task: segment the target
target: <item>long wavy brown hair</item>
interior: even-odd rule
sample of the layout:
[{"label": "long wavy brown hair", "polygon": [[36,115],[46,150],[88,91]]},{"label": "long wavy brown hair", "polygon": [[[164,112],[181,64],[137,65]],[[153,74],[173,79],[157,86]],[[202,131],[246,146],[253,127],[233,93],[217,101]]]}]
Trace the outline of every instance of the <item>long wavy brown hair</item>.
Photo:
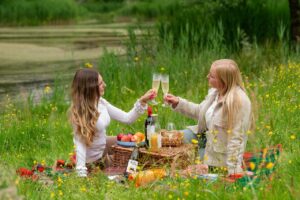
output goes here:
[{"label": "long wavy brown hair", "polygon": [[75,75],[72,83],[71,94],[72,101],[71,106],[69,110],[69,114],[70,120],[73,126],[75,134],[77,134],[85,141],[88,146],[92,143],[95,135],[96,129],[96,123],[98,118],[100,114],[97,109],[98,102],[100,98],[99,86],[98,85],[99,73],[93,69],[85,68],[77,71]]}]

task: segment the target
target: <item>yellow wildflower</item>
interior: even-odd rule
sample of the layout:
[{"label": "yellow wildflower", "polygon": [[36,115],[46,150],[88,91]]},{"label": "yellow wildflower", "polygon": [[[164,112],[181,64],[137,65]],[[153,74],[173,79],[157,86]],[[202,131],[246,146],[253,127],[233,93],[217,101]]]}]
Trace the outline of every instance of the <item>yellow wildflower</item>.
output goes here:
[{"label": "yellow wildflower", "polygon": [[85,192],[87,191],[85,187],[84,186],[80,188],[80,191]]},{"label": "yellow wildflower", "polygon": [[227,130],[227,133],[230,134],[232,133],[232,130]]},{"label": "yellow wildflower", "polygon": [[169,199],[172,199],[173,197],[170,193],[168,196]]},{"label": "yellow wildflower", "polygon": [[137,56],[135,56],[134,59],[135,62],[138,62],[139,61],[139,57]]},{"label": "yellow wildflower", "polygon": [[194,139],[191,140],[192,144],[198,144],[198,140]]},{"label": "yellow wildflower", "polygon": [[255,163],[251,162],[250,161],[249,166],[252,171],[254,170],[256,166]]},{"label": "yellow wildflower", "polygon": [[59,195],[62,196],[63,196],[63,193],[60,189],[59,191]]},{"label": "yellow wildflower", "polygon": [[53,198],[55,197],[55,193],[53,192],[51,192],[50,197]]},{"label": "yellow wildflower", "polygon": [[274,167],[274,163],[270,162],[266,165],[267,170],[268,169],[272,169]]},{"label": "yellow wildflower", "polygon": [[93,68],[93,65],[92,64],[88,62],[89,63],[85,63],[85,67],[88,68]]},{"label": "yellow wildflower", "polygon": [[290,165],[292,162],[292,160],[287,161],[289,162]]},{"label": "yellow wildflower", "polygon": [[183,195],[188,196],[189,194],[189,192],[187,191],[183,193],[185,194]]},{"label": "yellow wildflower", "polygon": [[247,135],[250,135],[252,133],[251,130],[248,130],[247,133]]},{"label": "yellow wildflower", "polygon": [[51,87],[47,85],[44,87],[44,92],[45,94],[49,94],[51,91]]},{"label": "yellow wildflower", "polygon": [[273,132],[271,131],[269,131],[268,135],[271,136],[273,135]]},{"label": "yellow wildflower", "polygon": [[160,69],[161,72],[164,72],[165,70],[164,66],[163,68],[162,66]]},{"label": "yellow wildflower", "polygon": [[58,177],[57,181],[59,184],[63,183],[63,179],[62,181],[61,177]]},{"label": "yellow wildflower", "polygon": [[290,139],[295,140],[296,139],[296,135],[292,134],[290,137]]}]

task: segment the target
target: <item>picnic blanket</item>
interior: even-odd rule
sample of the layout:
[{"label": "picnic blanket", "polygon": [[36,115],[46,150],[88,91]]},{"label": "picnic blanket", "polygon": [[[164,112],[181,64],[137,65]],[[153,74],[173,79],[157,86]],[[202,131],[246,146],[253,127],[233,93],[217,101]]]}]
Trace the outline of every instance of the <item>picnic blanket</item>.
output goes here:
[{"label": "picnic blanket", "polygon": [[[250,184],[252,185],[260,182],[261,179],[273,177],[271,176],[276,168],[278,159],[282,151],[282,146],[283,145],[279,144],[273,147],[265,148],[261,150],[256,152],[245,152],[243,156],[243,164],[244,170],[252,172],[251,176],[240,174],[236,174],[229,176],[226,180],[237,185],[244,187]],[[52,183],[52,181],[69,173],[74,172],[74,168],[76,163],[76,155],[74,154],[70,156],[69,161],[66,161],[61,159],[57,160],[53,166],[48,166],[39,163],[34,165],[31,169],[21,167],[16,171],[19,176],[31,179],[34,181],[39,181],[43,182],[47,184]],[[123,174],[124,168],[122,167],[110,167],[101,171],[107,175]]]},{"label": "picnic blanket", "polygon": [[267,147],[269,148],[264,148],[257,152],[245,152],[243,156],[243,166],[245,171],[249,171],[254,173],[250,176],[234,175],[228,179],[230,181],[235,183],[240,186],[244,187],[250,184],[254,185],[260,182],[260,180],[264,179],[266,178],[271,179],[274,171],[276,168],[279,157],[282,151],[282,145],[280,144],[275,145],[277,146]]}]

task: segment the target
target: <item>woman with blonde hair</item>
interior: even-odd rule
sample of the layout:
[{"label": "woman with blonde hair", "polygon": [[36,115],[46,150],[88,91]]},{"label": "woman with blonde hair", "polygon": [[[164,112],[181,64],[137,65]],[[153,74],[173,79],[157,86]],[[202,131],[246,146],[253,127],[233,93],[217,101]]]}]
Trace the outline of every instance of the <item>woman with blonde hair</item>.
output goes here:
[{"label": "woman with blonde hair", "polygon": [[76,168],[78,175],[83,177],[87,176],[87,166],[92,165],[98,165],[103,163],[103,159],[110,149],[110,146],[116,142],[116,137],[106,137],[106,129],[112,119],[129,124],[134,122],[147,108],[147,101],[155,97],[157,93],[153,90],[150,90],[143,95],[140,99],[136,101],[133,108],[129,112],[125,112],[112,105],[102,97],[105,91],[106,85],[101,75],[96,70],[85,68],[77,71],[73,79],[71,96],[72,102],[70,109],[70,120],[72,124],[74,132],[74,143],[76,147]]},{"label": "woman with blonde hair", "polygon": [[[209,169],[226,168],[229,174],[240,173],[242,172],[242,156],[246,146],[247,138],[247,132],[250,128],[251,124],[251,103],[245,91],[240,71],[235,61],[228,59],[220,59],[222,60],[217,60],[212,63],[209,74],[207,76],[210,87],[206,99],[199,104],[193,103],[179,97],[169,94],[165,97],[165,101],[172,105],[174,111],[179,112],[187,116],[198,120],[198,124],[193,132],[205,134],[207,139],[204,158],[203,160],[204,164],[208,165]],[[191,139],[193,138],[197,138],[195,134],[191,133],[185,132],[185,138]]]}]

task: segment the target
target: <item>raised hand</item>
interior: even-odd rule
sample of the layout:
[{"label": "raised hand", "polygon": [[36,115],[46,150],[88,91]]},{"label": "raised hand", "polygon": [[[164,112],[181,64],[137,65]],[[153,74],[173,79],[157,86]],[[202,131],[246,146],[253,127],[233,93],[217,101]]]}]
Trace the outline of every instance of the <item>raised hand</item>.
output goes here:
[{"label": "raised hand", "polygon": [[157,93],[155,89],[151,89],[149,90],[140,98],[140,102],[143,104],[147,104],[148,101],[154,99],[157,95]]},{"label": "raised hand", "polygon": [[179,98],[171,94],[166,94],[168,95],[165,95],[164,99],[167,103],[172,105],[173,108],[175,108],[179,102]]}]

